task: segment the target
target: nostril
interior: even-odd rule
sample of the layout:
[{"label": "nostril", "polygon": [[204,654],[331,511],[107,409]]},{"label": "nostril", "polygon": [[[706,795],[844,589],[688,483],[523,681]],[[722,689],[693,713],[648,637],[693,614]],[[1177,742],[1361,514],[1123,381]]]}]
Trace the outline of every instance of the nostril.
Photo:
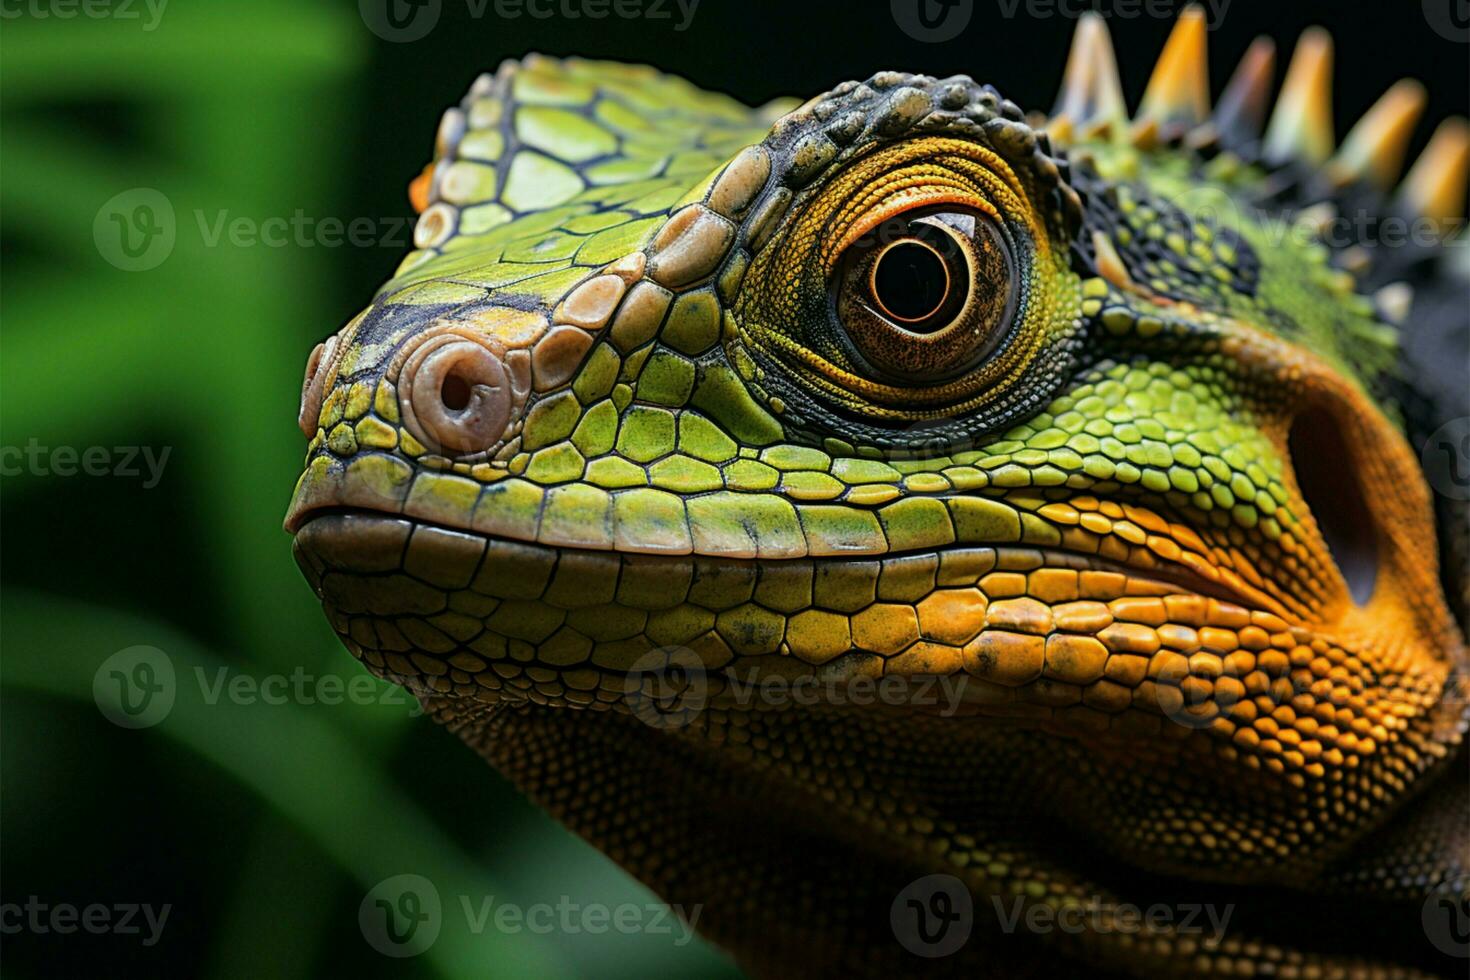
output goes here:
[{"label": "nostril", "polygon": [[1288,435],[1288,446],[1299,490],[1316,522],[1333,560],[1345,581],[1353,601],[1359,605],[1367,604],[1375,589],[1379,563],[1377,532],[1347,439],[1336,416],[1324,408],[1308,408],[1294,420]]},{"label": "nostril", "polygon": [[472,392],[471,384],[465,377],[457,373],[450,373],[445,377],[441,390],[440,396],[446,408],[455,412],[462,412],[470,403]]},{"label": "nostril", "polygon": [[409,353],[398,374],[399,399],[404,421],[412,435],[432,451],[456,457],[486,451],[499,443],[510,421],[513,400],[510,382],[499,354],[479,341],[454,332],[428,336]]}]

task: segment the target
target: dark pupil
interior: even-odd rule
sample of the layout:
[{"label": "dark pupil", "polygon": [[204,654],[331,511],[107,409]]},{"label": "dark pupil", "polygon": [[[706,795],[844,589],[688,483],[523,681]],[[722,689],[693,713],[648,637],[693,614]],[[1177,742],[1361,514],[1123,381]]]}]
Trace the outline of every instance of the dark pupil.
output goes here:
[{"label": "dark pupil", "polygon": [[900,242],[881,255],[873,275],[874,296],[891,316],[910,321],[922,320],[937,311],[944,301],[947,291],[948,279],[943,261],[933,249],[914,242]]}]

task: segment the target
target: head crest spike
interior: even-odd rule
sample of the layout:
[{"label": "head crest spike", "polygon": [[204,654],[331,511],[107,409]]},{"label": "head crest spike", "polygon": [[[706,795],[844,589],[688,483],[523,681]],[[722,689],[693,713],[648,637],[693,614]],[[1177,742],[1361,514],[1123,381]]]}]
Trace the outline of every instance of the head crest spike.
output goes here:
[{"label": "head crest spike", "polygon": [[1189,5],[1180,15],[1160,55],[1144,94],[1138,117],[1139,122],[1150,120],[1158,122],[1163,129],[1177,128],[1169,125],[1181,123],[1188,127],[1203,122],[1209,112],[1209,81],[1208,77],[1206,24],[1203,9],[1196,5]]},{"label": "head crest spike", "polygon": [[1377,312],[1386,322],[1401,327],[1407,322],[1413,301],[1413,289],[1408,283],[1400,281],[1383,286],[1374,293],[1372,297]]},{"label": "head crest spike", "polygon": [[1248,48],[1226,86],[1215,109],[1213,125],[1226,146],[1239,148],[1259,141],[1272,91],[1275,60],[1275,44],[1270,38],[1262,36],[1255,39]]},{"label": "head crest spike", "polygon": [[1046,122],[1044,126],[1046,133],[1055,143],[1066,144],[1073,140],[1074,128],[1070,117],[1065,114],[1054,114]]},{"label": "head crest spike", "polygon": [[1467,178],[1470,174],[1470,123],[1461,117],[1450,117],[1441,123],[1403,181],[1399,194],[1404,205],[1413,212],[1438,221],[1450,221],[1461,216],[1465,203]]},{"label": "head crest spike", "polygon": [[1321,201],[1298,210],[1293,217],[1294,226],[1314,236],[1322,236],[1339,216],[1338,206],[1330,201]]},{"label": "head crest spike", "polygon": [[1318,166],[1326,161],[1333,149],[1332,101],[1331,97],[1333,52],[1332,37],[1320,27],[1312,27],[1303,32],[1296,47],[1266,133],[1263,154],[1268,161],[1278,163],[1298,160]]},{"label": "head crest spike", "polygon": [[1423,85],[1413,79],[1403,79],[1391,86],[1352,128],[1328,166],[1332,179],[1344,182],[1368,178],[1384,190],[1390,189],[1400,173],[1409,138],[1425,105],[1426,93]]},{"label": "head crest spike", "polygon": [[1136,289],[1125,265],[1108,236],[1101,231],[1093,231],[1092,236],[1095,265],[1099,275],[1120,289],[1127,290]]},{"label": "head crest spike", "polygon": [[1161,133],[1158,120],[1151,118],[1141,118],[1128,130],[1128,142],[1133,146],[1141,150],[1147,151],[1155,149],[1166,141]]},{"label": "head crest spike", "polygon": [[1090,10],[1079,18],[1053,115],[1067,117],[1077,129],[1085,131],[1089,126],[1101,123],[1115,123],[1126,119],[1127,113],[1122,93],[1117,63],[1105,19]]}]

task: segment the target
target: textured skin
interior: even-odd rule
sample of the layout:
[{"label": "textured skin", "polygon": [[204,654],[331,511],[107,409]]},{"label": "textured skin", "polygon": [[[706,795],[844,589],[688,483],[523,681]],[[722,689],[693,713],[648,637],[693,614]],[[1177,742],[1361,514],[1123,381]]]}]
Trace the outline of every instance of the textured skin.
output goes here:
[{"label": "textured skin", "polygon": [[[1449,971],[1419,926],[1425,898],[1467,893],[1465,646],[1438,579],[1431,500],[1391,403],[1398,343],[1321,244],[1281,240],[1227,205],[1261,194],[1270,175],[1234,157],[1077,139],[1067,160],[990,87],[886,72],[804,103],[753,110],[644,68],[532,57],[483,78],[441,125],[435,163],[415,185],[419,247],[309,374],[304,416],[312,441],[288,522],[300,561],[345,645],[370,671],[410,686],[434,714],[538,802],[672,902],[703,905],[699,929],[757,975],[1046,975],[1077,970],[1135,975],[1415,976]],[[828,275],[843,245],[883,215],[939,201],[992,212],[1010,238],[1021,294],[1011,334],[987,361],[959,378],[897,385],[868,378],[828,321]],[[504,432],[481,453],[450,454],[406,414],[413,345],[469,331],[504,365]],[[960,877],[975,899],[975,933],[955,955],[920,960],[895,941],[888,908],[909,881],[939,871]],[[1103,910],[1078,931],[1004,933],[999,907],[1051,910],[1120,902],[1229,905],[1235,913],[1218,941],[1160,924],[1130,931]],[[1373,598],[1356,604],[1303,490],[1294,450],[1342,500],[1363,500]],[[752,677],[825,684],[807,703],[748,696]],[[879,704],[858,694],[879,677],[895,681]]]}]

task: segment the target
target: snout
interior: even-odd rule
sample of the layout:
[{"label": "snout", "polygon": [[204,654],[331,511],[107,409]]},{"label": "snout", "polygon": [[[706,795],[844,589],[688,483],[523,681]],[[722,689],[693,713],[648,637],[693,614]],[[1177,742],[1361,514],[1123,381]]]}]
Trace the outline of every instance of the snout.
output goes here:
[{"label": "snout", "polygon": [[394,422],[425,452],[457,461],[486,461],[514,443],[532,397],[545,396],[568,384],[626,286],[616,274],[593,276],[570,294],[553,314],[496,305],[464,310],[407,326],[399,317],[371,312],[315,348],[309,358],[303,384],[298,422],[309,440],[321,429],[335,389],[386,384],[397,407]]},{"label": "snout", "polygon": [[498,304],[456,309],[449,313],[404,316],[402,309],[374,307],[313,349],[307,364],[297,418],[312,447],[287,517],[287,530],[294,532],[314,513],[339,507],[397,512],[415,472],[440,473],[448,469],[507,460],[520,451],[538,399],[554,398],[569,385],[626,286],[617,275],[593,275],[554,310],[523,309]]}]

